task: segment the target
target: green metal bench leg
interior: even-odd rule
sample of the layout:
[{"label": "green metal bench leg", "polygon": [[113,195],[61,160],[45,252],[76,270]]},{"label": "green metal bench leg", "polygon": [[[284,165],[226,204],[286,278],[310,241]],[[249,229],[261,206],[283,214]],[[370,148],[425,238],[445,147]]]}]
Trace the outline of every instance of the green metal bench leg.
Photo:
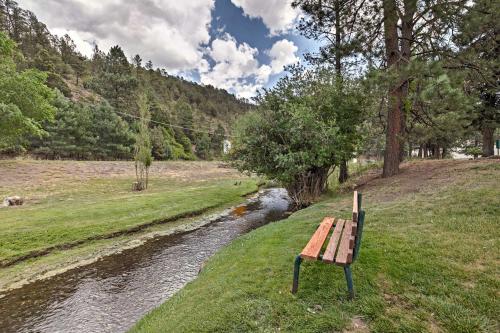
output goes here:
[{"label": "green metal bench leg", "polygon": [[295,258],[294,269],[293,283],[292,290],[292,294],[294,294],[296,293],[298,289],[299,277],[300,266],[302,261],[302,259],[300,255],[299,255]]},{"label": "green metal bench leg", "polygon": [[351,270],[349,265],[345,266],[344,265],[344,270],[347,284],[348,288],[349,295],[349,299],[353,299],[354,297],[354,291],[353,286],[352,275]]}]

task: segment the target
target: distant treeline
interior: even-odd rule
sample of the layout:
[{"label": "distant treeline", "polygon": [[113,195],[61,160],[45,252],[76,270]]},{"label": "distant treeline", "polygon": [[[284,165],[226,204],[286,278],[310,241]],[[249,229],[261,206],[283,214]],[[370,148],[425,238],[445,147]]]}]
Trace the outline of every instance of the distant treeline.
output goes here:
[{"label": "distant treeline", "polygon": [[15,1],[0,0],[0,31],[16,43],[15,49],[19,51],[12,56],[16,72],[35,70],[45,73],[46,78],[44,84],[56,91],[50,102],[56,109],[54,115],[40,122],[40,131],[36,131],[36,135],[18,135],[0,143],[0,153],[11,154],[30,153],[43,158],[104,159],[127,159],[132,157],[138,110],[136,99],[138,90],[146,92],[151,115],[151,136],[154,159],[210,159],[221,155],[224,137],[235,119],[250,109],[251,105],[221,89],[210,86],[203,86],[168,74],[165,69],[155,68],[151,61],[144,63],[139,54],[128,60],[120,46],[114,46],[107,53],[95,46],[91,59],[82,55],[68,35],[60,37],[51,34],[43,23],[38,20],[34,13],[20,8]]}]

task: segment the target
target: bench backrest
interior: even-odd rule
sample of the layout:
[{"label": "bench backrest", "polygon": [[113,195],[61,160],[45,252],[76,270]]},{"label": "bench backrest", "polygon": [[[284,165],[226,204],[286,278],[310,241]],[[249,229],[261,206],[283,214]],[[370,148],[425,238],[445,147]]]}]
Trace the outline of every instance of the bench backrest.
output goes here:
[{"label": "bench backrest", "polygon": [[362,194],[355,191],[353,198],[353,213],[352,220],[357,223],[356,235],[355,239],[355,243],[352,262],[354,262],[358,255],[361,243],[365,215],[365,211],[361,209],[362,199]]}]

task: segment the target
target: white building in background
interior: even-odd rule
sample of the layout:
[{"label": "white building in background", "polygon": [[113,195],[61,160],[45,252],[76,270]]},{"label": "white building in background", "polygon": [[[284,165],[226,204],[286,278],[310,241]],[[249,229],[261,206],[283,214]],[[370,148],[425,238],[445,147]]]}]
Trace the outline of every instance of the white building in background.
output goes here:
[{"label": "white building in background", "polygon": [[224,154],[228,154],[231,149],[231,142],[229,140],[225,139],[223,143],[223,150]]}]

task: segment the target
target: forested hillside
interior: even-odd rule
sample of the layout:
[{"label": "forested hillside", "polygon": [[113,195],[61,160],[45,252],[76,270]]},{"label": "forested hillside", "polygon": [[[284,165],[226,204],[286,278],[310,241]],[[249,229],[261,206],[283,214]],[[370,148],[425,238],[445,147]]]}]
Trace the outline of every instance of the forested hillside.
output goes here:
[{"label": "forested hillside", "polygon": [[[44,23],[40,22],[34,13],[21,9],[15,1],[0,0],[0,38],[2,55],[0,59],[0,85],[3,89],[0,98],[0,114],[2,118],[0,153],[11,154],[29,153],[42,158],[105,159],[126,159],[132,157],[135,133],[139,116],[137,94],[146,94],[150,117],[150,133],[154,159],[207,159],[220,156],[224,137],[229,129],[228,125],[252,106],[225,91],[209,86],[202,86],[169,74],[165,69],[155,68],[151,61],[143,61],[139,54],[129,60],[119,45],[107,50],[100,50],[96,45],[91,59],[82,55],[68,35],[60,37],[51,34]],[[28,102],[35,99],[42,103],[47,112],[39,119],[29,118],[30,111],[41,108]],[[24,121],[24,125],[9,133],[10,124]],[[31,82],[31,97],[26,97],[27,82]],[[23,103],[13,100],[17,98],[26,98]]]}]

